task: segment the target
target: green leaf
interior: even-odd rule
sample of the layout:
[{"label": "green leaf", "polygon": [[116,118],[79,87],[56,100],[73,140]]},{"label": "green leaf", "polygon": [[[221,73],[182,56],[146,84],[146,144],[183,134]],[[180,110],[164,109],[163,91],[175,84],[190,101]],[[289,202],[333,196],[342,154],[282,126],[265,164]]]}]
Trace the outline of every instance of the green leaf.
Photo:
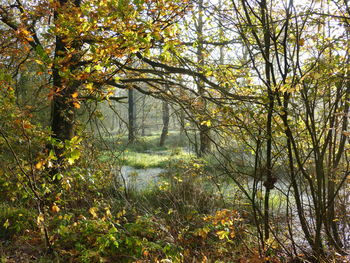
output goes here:
[{"label": "green leaf", "polygon": [[76,149],[72,151],[67,159],[69,164],[71,165],[75,163],[74,162],[78,159],[79,159],[80,155],[80,151]]}]

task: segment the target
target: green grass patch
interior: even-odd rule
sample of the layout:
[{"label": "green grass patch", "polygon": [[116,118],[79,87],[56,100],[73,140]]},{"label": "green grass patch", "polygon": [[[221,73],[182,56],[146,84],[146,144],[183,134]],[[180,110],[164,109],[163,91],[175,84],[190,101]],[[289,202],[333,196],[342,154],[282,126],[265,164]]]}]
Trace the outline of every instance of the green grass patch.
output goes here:
[{"label": "green grass patch", "polygon": [[[127,150],[120,155],[118,162],[119,165],[124,165],[133,167],[138,169],[157,168],[164,168],[164,169],[168,168],[175,162],[181,161],[186,162],[190,162],[194,157],[194,155],[183,152],[182,149],[177,149],[173,151],[164,151],[158,152],[143,153]],[[105,161],[109,160],[113,158],[109,152],[102,152],[104,153],[100,156],[100,160]]]},{"label": "green grass patch", "polygon": [[188,142],[186,137],[182,136],[177,132],[170,132],[166,141],[165,146],[161,147],[159,145],[160,134],[158,133],[147,136],[139,137],[135,143],[129,144],[126,136],[121,136],[109,137],[106,141],[111,145],[115,145],[114,150],[120,153],[115,155],[114,155],[108,151],[103,151],[99,158],[102,161],[109,161],[118,158],[117,160],[113,160],[120,165],[124,165],[133,167],[138,169],[157,168],[169,168],[173,163],[178,161],[189,162],[194,158],[195,155],[184,152],[184,148]]},{"label": "green grass patch", "polygon": [[181,151],[180,153],[176,154],[168,154],[170,153],[159,155],[161,154],[152,154],[144,153],[130,152],[130,151],[124,153],[121,161],[123,165],[131,166],[139,169],[154,168],[158,167],[161,168],[169,168],[171,164],[177,161],[181,160],[185,162],[190,162],[193,157],[193,155],[185,153]]}]

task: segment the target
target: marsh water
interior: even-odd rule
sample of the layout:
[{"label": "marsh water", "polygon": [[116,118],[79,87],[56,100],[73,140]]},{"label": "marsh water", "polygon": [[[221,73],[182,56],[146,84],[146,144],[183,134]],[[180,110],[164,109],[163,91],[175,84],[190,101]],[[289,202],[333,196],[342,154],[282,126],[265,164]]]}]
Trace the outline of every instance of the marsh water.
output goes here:
[{"label": "marsh water", "polygon": [[139,169],[129,166],[122,166],[120,170],[120,174],[123,179],[124,177],[125,183],[125,187],[131,189],[139,190],[146,189],[148,186],[156,184],[159,180],[159,176],[160,174],[165,172],[167,170],[160,168],[155,168]]}]

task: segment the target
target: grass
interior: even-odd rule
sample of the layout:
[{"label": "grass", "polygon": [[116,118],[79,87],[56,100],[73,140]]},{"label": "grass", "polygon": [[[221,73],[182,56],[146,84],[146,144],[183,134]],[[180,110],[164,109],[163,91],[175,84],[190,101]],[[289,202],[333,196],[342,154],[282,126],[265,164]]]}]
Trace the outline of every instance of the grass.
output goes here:
[{"label": "grass", "polygon": [[[126,136],[118,137],[110,137],[106,139],[107,143],[115,145],[114,150],[122,152],[118,161],[119,164],[133,167],[138,169],[157,168],[169,168],[173,163],[178,161],[189,162],[194,158],[194,154],[186,153],[183,149],[187,143],[187,139],[182,136],[177,132],[171,132],[170,131],[164,146],[160,147],[159,142],[160,134],[155,134],[147,136],[139,137],[137,141],[132,144],[128,144]],[[104,151],[100,157],[100,160],[105,161],[115,157],[112,156],[109,151]]]},{"label": "grass", "polygon": [[180,160],[185,162],[189,162],[193,157],[193,155],[184,153],[182,150],[176,154],[170,154],[166,151],[165,154],[158,154],[140,153],[136,152],[128,151],[124,153],[121,159],[121,163],[124,165],[131,166],[135,168],[141,169],[154,168],[168,168],[173,163]]}]

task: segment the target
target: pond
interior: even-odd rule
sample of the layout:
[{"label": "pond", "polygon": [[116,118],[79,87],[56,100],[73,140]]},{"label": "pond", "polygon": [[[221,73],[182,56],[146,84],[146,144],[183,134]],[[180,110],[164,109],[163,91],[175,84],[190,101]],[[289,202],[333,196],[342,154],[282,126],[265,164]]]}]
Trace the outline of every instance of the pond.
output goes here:
[{"label": "pond", "polygon": [[165,172],[166,172],[166,170],[161,168],[157,168],[137,169],[136,168],[129,166],[122,166],[120,170],[120,174],[123,179],[124,177],[126,188],[131,189],[140,190],[145,189],[151,185],[153,185],[157,183],[159,179],[159,175]]}]

